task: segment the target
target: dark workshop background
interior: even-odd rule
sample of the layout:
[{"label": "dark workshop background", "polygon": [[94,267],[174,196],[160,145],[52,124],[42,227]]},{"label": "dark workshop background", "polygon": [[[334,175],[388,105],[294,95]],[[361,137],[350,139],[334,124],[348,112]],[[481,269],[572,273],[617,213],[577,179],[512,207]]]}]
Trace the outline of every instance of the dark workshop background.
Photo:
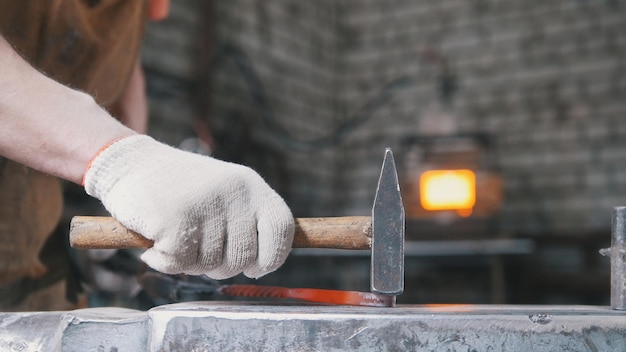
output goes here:
[{"label": "dark workshop background", "polygon": [[[385,146],[393,147],[399,169],[404,167],[403,142],[410,137],[446,134],[489,134],[488,160],[503,179],[503,202],[486,233],[468,235],[467,240],[500,238],[532,240],[531,249],[521,254],[406,256],[406,293],[398,301],[408,303],[502,303],[609,304],[609,263],[597,250],[609,246],[612,207],[626,204],[626,1],[617,0],[502,0],[379,1],[375,0],[261,1],[226,1],[174,0],[168,20],[148,25],[143,52],[151,109],[150,134],[165,142],[190,148],[190,138],[199,137],[211,143],[214,156],[254,167],[285,198],[296,217],[369,215]],[[293,255],[281,270],[257,282],[281,285],[369,290],[369,258]],[[419,242],[419,232],[410,235]]]}]

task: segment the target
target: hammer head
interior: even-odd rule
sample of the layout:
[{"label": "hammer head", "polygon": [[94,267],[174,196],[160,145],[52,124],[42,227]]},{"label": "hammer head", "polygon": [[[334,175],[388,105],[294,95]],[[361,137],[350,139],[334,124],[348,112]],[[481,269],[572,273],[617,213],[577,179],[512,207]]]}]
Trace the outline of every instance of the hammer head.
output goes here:
[{"label": "hammer head", "polygon": [[398,295],[402,293],[404,288],[404,250],[405,228],[405,216],[394,158],[391,149],[387,147],[372,209],[371,272],[371,292],[389,295]]}]

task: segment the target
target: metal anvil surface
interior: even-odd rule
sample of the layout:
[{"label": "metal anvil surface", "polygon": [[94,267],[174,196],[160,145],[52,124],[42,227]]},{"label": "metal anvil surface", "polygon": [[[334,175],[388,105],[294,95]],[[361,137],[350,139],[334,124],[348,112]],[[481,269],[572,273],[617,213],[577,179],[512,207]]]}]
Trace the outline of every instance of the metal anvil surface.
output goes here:
[{"label": "metal anvil surface", "polygon": [[393,309],[304,305],[271,305],[266,303],[236,302],[190,302],[161,306],[146,312],[115,308],[95,308],[63,312],[19,313],[0,313],[0,350],[127,351],[219,351],[233,350],[256,351],[293,350],[352,351],[472,350],[569,351],[587,351],[626,350],[626,317],[624,313],[600,306],[444,305],[439,306],[401,305]]}]

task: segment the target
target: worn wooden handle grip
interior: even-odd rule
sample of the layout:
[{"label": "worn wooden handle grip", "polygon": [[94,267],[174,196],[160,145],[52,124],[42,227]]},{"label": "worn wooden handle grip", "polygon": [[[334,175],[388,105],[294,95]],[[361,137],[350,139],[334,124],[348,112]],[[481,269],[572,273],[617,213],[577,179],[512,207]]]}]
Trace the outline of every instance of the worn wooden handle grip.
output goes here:
[{"label": "worn wooden handle grip", "polygon": [[[371,249],[371,218],[364,216],[354,216],[350,217],[295,218],[296,227],[293,244],[293,248],[314,248],[357,249]],[[142,248],[151,248],[154,242],[128,229],[112,217],[101,217],[77,216],[72,219],[70,227],[70,245],[75,248],[86,249]]]}]

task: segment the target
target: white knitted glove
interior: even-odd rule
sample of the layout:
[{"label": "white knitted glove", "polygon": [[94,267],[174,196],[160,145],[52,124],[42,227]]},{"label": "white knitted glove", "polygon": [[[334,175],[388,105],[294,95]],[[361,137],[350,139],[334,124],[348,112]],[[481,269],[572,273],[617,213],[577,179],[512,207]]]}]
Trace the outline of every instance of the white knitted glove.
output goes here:
[{"label": "white knitted glove", "polygon": [[134,135],[113,143],[95,157],[85,175],[84,184],[87,193],[101,200],[112,216],[130,229],[154,241],[154,246],[146,251],[141,257],[149,266],[159,271],[170,274],[184,273],[195,275],[205,274],[214,279],[228,278],[243,272],[246,276],[256,278],[275,270],[284,262],[291,248],[294,230],[294,222],[291,212],[280,196],[272,190],[258,174],[247,167],[179,150],[156,141],[146,135]]}]

